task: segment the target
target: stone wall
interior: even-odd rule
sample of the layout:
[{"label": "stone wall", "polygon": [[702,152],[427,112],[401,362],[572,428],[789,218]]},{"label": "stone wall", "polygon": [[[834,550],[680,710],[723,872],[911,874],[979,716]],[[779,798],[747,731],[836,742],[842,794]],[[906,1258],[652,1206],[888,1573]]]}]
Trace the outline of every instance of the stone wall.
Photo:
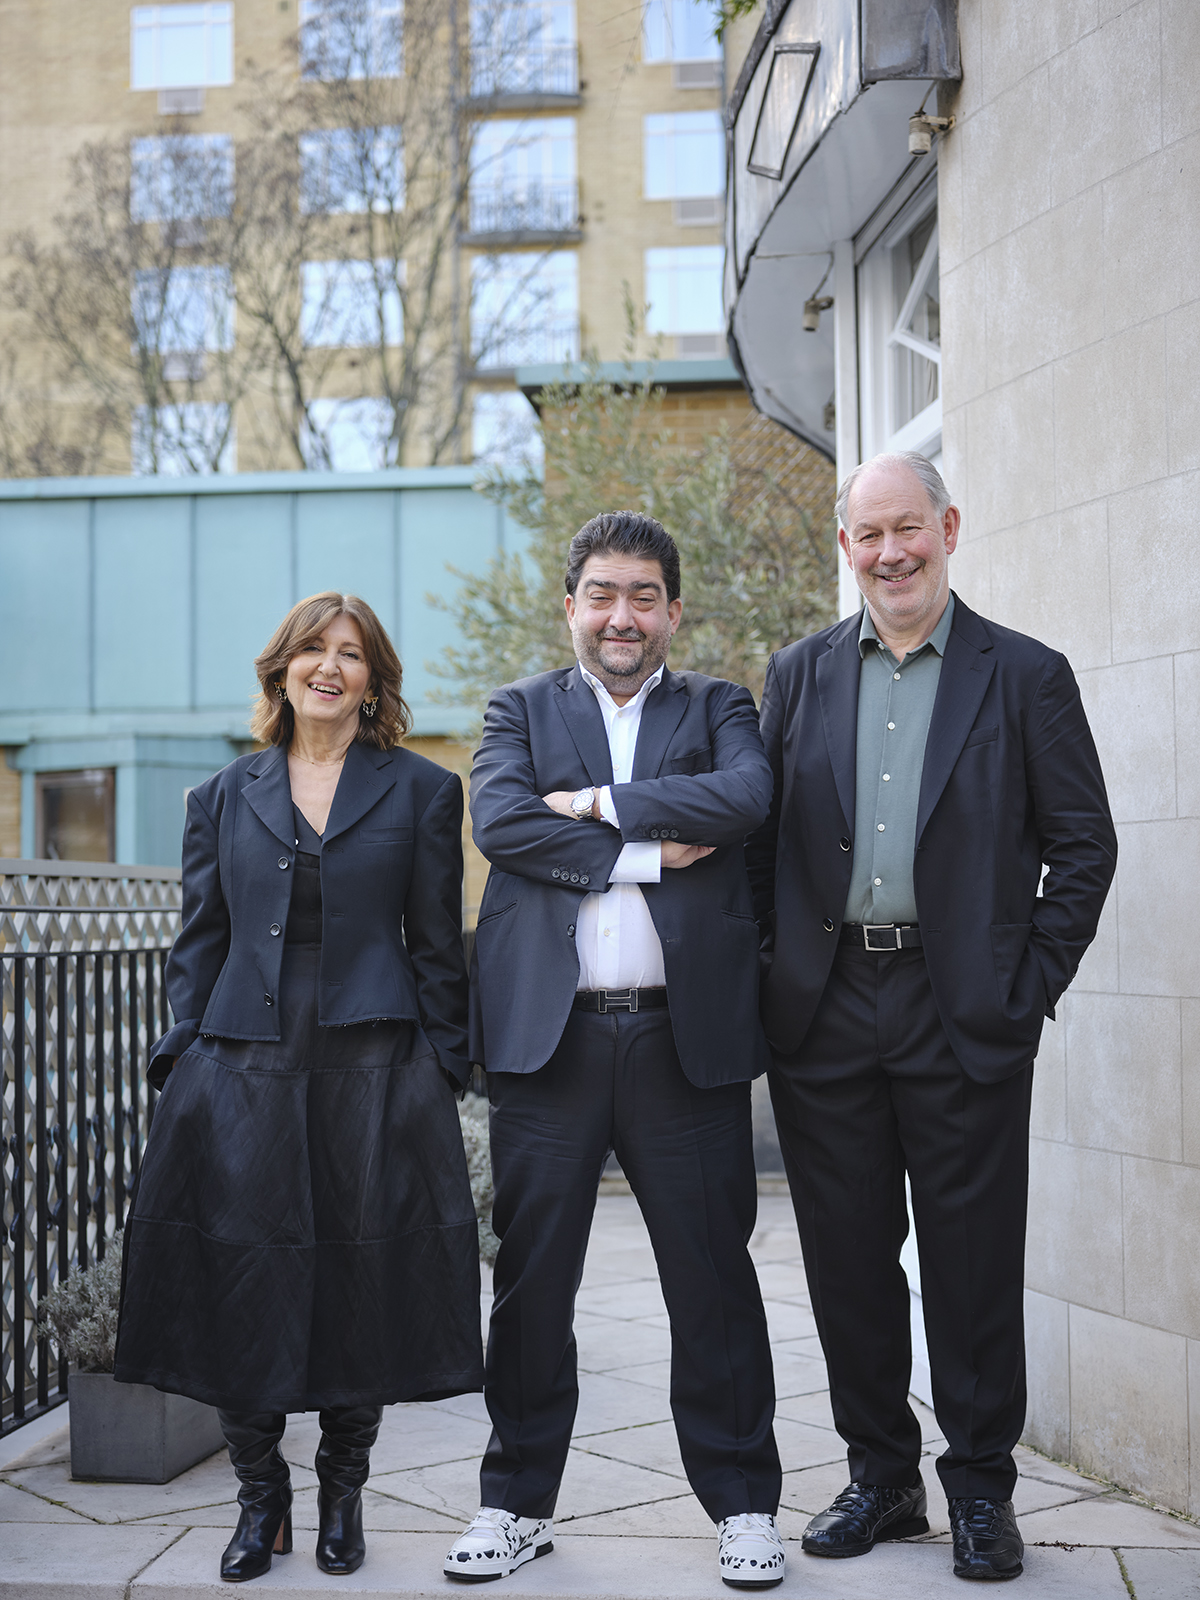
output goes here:
[{"label": "stone wall", "polygon": [[1200,1277],[1195,1260],[1200,1204],[1200,958],[1191,935],[1200,838],[1200,584],[1193,519],[1200,477],[1200,103],[1194,83],[1200,52],[1200,6],[1182,0],[959,0],[964,81],[949,105],[959,120],[939,150],[946,476],[964,511],[964,538],[953,564],[955,585],[970,604],[1065,651],[1077,673],[1106,772],[1120,839],[1119,871],[1098,938],[1048,1032],[1037,1064],[1027,1278],[1031,1394],[1029,1442],[1179,1509],[1200,1515]]}]

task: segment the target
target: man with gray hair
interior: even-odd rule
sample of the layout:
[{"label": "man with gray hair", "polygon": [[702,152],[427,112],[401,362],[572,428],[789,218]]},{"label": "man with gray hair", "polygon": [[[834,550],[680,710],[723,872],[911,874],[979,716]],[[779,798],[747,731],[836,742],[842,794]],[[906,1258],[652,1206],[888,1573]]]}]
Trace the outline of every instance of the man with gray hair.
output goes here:
[{"label": "man with gray hair", "polygon": [[771,812],[747,848],[763,948],[762,1014],[772,1052],[771,1089],[839,1431],[847,1442],[851,1483],[807,1528],[801,1546],[813,1556],[860,1556],[878,1542],[928,1531],[919,1424],[907,1401],[911,1373],[910,1296],[899,1255],[908,1230],[905,1180],[911,1189],[935,1410],[947,1444],[936,1465],[949,1505],[956,1575],[1005,1580],[1022,1572],[1023,1548],[1013,1512],[1014,1450],[1025,1418],[1023,1267],[1032,1066],[1042,1028],[1093,938],[1115,866],[1116,842],[1097,756],[1070,665],[1056,650],[978,616],[949,590],[948,567],[961,521],[937,470],[923,455],[876,456],[848,476],[837,498],[840,545],[866,603],[861,613],[775,654],[766,677],[760,724],[775,780]]}]

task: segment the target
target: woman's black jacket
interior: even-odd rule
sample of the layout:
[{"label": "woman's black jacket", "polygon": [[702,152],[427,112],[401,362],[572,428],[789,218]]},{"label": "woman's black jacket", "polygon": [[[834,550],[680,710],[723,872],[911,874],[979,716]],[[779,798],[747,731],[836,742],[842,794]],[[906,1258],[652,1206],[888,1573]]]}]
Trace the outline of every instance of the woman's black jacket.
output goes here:
[{"label": "woman's black jacket", "polygon": [[[419,1022],[443,1067],[462,1085],[469,1075],[465,1032],[467,984],[461,929],[463,795],[459,776],[406,749],[383,751],[355,742],[347,753],[323,838],[321,873],[323,928],[319,983],[319,1023],[325,1027],[392,1019]],[[297,849],[286,750],[274,748],[238,759],[189,793],[183,849],[182,927],[167,963],[167,992],[176,1025],[153,1047],[149,1078],[161,1088],[171,1063],[203,1033],[249,1041],[280,1038],[279,979]]]}]

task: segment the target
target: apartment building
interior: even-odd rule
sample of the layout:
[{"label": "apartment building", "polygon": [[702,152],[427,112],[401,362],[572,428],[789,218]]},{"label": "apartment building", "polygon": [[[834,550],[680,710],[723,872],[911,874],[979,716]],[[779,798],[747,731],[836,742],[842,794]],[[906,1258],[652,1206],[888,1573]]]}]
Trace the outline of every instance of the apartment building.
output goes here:
[{"label": "apartment building", "polygon": [[[709,6],[684,0],[605,7],[560,0],[193,0],[147,6],[96,0],[82,13],[66,0],[6,0],[0,7],[0,208],[7,237],[27,231],[38,250],[23,261],[29,305],[0,317],[15,393],[30,401],[8,423],[62,434],[73,417],[82,447],[10,462],[9,473],[85,470],[163,474],[307,467],[347,471],[493,458],[528,436],[531,410],[521,394],[591,349],[612,363],[626,351],[625,290],[646,314],[638,355],[655,350],[682,424],[702,431],[722,416],[746,417],[747,401],[725,350],[721,296],[724,204],[723,65]],[[91,298],[68,291],[108,248],[107,277]],[[108,153],[73,182],[71,161],[99,143]],[[56,262],[45,250],[70,235],[72,252]],[[105,390],[105,362],[122,376]]]}]

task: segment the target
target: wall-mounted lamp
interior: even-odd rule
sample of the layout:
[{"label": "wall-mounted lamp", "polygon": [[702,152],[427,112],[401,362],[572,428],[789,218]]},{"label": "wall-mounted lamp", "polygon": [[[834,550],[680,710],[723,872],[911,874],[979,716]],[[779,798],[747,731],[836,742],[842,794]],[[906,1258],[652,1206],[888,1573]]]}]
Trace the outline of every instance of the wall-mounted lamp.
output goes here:
[{"label": "wall-mounted lamp", "polygon": [[815,296],[805,301],[803,309],[803,329],[807,332],[818,332],[821,312],[830,309],[834,303],[833,296]]},{"label": "wall-mounted lamp", "polygon": [[909,118],[908,148],[910,155],[923,155],[930,152],[932,144],[932,134],[948,132],[955,124],[954,116],[943,117],[931,116],[920,111]]}]

